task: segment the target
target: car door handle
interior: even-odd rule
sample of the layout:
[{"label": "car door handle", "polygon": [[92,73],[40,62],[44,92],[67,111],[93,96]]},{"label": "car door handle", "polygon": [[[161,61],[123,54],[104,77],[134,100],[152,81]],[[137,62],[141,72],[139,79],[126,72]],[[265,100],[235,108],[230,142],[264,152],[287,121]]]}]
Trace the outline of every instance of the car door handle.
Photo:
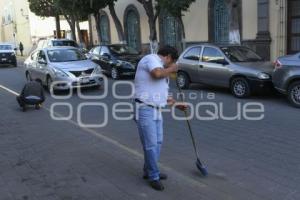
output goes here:
[{"label": "car door handle", "polygon": [[199,68],[203,68],[203,65],[199,65]]}]

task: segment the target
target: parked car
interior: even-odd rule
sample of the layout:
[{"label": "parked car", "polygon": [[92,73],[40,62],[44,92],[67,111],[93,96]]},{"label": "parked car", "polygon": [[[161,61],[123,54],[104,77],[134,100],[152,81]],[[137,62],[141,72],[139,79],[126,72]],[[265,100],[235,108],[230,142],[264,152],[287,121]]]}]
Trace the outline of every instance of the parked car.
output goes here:
[{"label": "parked car", "polygon": [[57,39],[54,38],[50,39],[40,40],[38,47],[39,49],[43,48],[52,47],[75,47],[79,49],[80,49],[81,52],[85,54],[86,52],[87,54],[88,50],[77,44],[77,42],[73,40],[67,39]]},{"label": "parked car", "polygon": [[15,51],[18,49],[14,49],[13,45],[12,44],[4,43],[0,43],[0,66],[5,65],[13,65],[11,66],[17,67],[17,60]]},{"label": "parked car", "polygon": [[273,75],[273,83],[276,89],[280,92],[287,95],[289,100],[293,106],[300,108],[300,51],[298,54],[292,55],[284,56],[277,59],[275,63],[275,69]]},{"label": "parked car", "polygon": [[116,45],[106,45],[96,46],[95,48],[91,49],[89,53],[88,52],[88,57],[103,68],[104,73],[111,76],[114,79],[118,79],[122,77],[123,76],[134,76],[136,72],[136,67],[138,63],[141,58],[141,55],[134,49],[126,45],[118,44],[114,44]]},{"label": "parked car", "polygon": [[39,41],[38,48],[56,47],[61,46],[69,46],[79,48],[79,46],[76,42],[76,41],[68,39],[44,39]]},{"label": "parked car", "polygon": [[87,59],[85,55],[80,52],[77,48],[71,47],[50,47],[34,51],[25,61],[25,65],[26,69],[25,72],[27,80],[36,80],[47,86],[49,90],[53,81],[61,81],[61,83],[54,84],[53,87],[54,90],[64,90],[81,87],[85,87],[100,86],[103,80],[101,76],[102,74],[102,70],[100,66],[91,61]]},{"label": "parked car", "polygon": [[272,81],[271,76],[273,69],[272,63],[266,62],[253,51],[245,46],[220,46],[209,44],[199,45],[190,47],[183,52],[178,60],[179,68],[177,79],[178,86],[183,89],[188,89],[191,83],[201,83],[221,87],[230,88],[233,95],[239,98],[242,98],[250,96],[252,92],[266,88],[272,87]]}]

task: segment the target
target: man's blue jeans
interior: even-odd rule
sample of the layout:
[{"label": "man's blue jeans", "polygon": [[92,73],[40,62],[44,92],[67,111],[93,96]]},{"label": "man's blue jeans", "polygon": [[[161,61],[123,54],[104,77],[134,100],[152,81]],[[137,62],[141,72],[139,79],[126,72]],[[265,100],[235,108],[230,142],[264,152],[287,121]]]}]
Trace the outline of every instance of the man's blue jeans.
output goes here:
[{"label": "man's blue jeans", "polygon": [[159,180],[159,174],[160,174],[158,166],[158,162],[160,157],[160,153],[161,147],[163,140],[163,122],[162,118],[161,111],[151,107],[147,106],[141,106],[137,109],[136,118],[137,124],[141,141],[143,146],[144,154],[144,174],[149,176],[149,180]]}]

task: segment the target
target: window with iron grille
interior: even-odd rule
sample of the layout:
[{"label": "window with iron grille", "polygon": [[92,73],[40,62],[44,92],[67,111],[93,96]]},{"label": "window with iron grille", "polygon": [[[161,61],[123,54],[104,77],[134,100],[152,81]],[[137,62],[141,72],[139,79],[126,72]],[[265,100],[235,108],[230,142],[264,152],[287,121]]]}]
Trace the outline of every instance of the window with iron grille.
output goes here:
[{"label": "window with iron grille", "polygon": [[224,44],[225,43],[229,43],[229,17],[228,8],[224,0],[214,0],[214,6],[213,10],[214,14],[214,42],[216,43],[220,43]]}]

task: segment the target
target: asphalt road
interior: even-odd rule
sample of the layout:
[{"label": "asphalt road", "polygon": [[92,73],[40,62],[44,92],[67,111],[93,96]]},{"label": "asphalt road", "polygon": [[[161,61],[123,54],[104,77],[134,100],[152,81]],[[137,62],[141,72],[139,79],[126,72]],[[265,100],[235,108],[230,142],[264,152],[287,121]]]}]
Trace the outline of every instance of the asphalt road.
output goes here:
[{"label": "asphalt road", "polygon": [[[289,106],[284,97],[271,92],[244,100],[239,100],[231,96],[227,90],[198,85],[193,86],[191,90],[185,91],[185,94],[196,93],[188,101],[195,105],[201,102],[217,103],[218,107],[223,106],[218,112],[228,117],[237,115],[239,105],[244,106],[248,103],[260,103],[264,109],[264,119],[257,121],[250,121],[243,118],[239,120],[228,120],[218,119],[211,121],[193,119],[192,124],[199,147],[199,152],[202,159],[208,167],[209,176],[204,178],[200,175],[195,166],[195,159],[185,122],[174,120],[168,112],[164,114],[165,139],[162,151],[161,164],[162,171],[169,175],[169,179],[164,182],[167,189],[163,192],[153,191],[141,177],[142,153],[135,122],[131,120],[121,121],[113,119],[112,108],[115,103],[130,102],[130,99],[119,100],[113,97],[112,90],[113,81],[109,80],[107,97],[100,100],[87,100],[80,98],[76,92],[68,100],[56,100],[47,93],[47,99],[42,110],[37,111],[33,109],[25,113],[21,112],[16,103],[15,96],[11,91],[20,92],[25,82],[24,69],[21,63],[18,68],[0,68],[0,131],[0,199],[6,200],[11,199],[117,199],[163,199],[248,200],[296,200],[300,199],[300,126],[299,121],[300,111]],[[77,111],[81,103],[102,103],[108,106],[108,124],[101,128],[80,128],[78,124],[79,119]],[[70,120],[58,121],[52,119],[50,114],[51,106],[58,102],[71,104],[73,112]],[[89,106],[82,109],[81,118],[83,122],[89,124],[102,122],[105,118],[103,109],[99,107]],[[55,117],[65,117],[70,114],[68,108],[64,106],[54,108]],[[130,90],[128,85],[120,84],[115,88],[118,95],[130,95]],[[87,95],[96,95],[103,94],[105,90],[93,88],[82,92]],[[212,116],[206,113],[208,108],[211,112],[213,107],[201,106],[198,113],[202,116]],[[215,95],[214,99],[210,101],[211,93]],[[171,91],[176,92],[172,82]]]}]

